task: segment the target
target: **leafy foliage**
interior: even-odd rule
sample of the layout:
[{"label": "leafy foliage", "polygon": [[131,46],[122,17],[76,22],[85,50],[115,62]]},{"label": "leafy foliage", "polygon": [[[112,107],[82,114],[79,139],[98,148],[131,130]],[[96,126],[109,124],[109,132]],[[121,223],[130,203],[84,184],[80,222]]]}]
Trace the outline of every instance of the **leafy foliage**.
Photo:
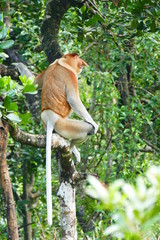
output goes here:
[{"label": "leafy foliage", "polygon": [[136,185],[129,184],[121,179],[117,180],[111,184],[107,188],[98,180],[94,176],[89,176],[88,179],[90,186],[87,187],[86,192],[92,197],[99,199],[103,204],[103,208],[105,208],[113,211],[113,214],[111,218],[111,226],[107,227],[104,233],[107,236],[111,235],[121,239],[154,239],[153,230],[158,232],[159,225],[155,224],[159,222],[160,200],[160,167],[152,166],[147,171],[145,177],[138,177],[136,180]]},{"label": "leafy foliage", "polygon": [[2,63],[2,60],[5,60],[7,57],[8,59],[8,55],[4,52],[4,50],[9,48],[10,47],[14,44],[14,41],[9,39],[9,32],[6,26],[7,25],[3,23],[3,13],[1,13],[0,16],[0,58],[2,59],[1,61],[0,59],[0,63]]},{"label": "leafy foliage", "polygon": [[22,77],[20,77],[21,83],[24,85],[21,85],[9,77],[1,77],[0,80],[0,96],[2,100],[1,102],[0,100],[0,109],[1,107],[0,117],[4,116],[2,117],[9,119],[9,120],[17,123],[21,122],[21,121],[24,117],[25,119],[25,125],[28,121],[29,123],[30,115],[29,113],[23,115],[21,114],[22,119],[21,119],[20,120],[19,114],[18,105],[23,99],[23,94],[28,93],[33,94],[31,93],[36,93],[36,87],[33,83],[33,79],[27,79],[25,75],[22,79]]},{"label": "leafy foliage", "polygon": [[15,47],[17,47],[19,51],[18,51],[21,56],[23,61],[29,60],[30,62],[30,67],[34,72],[38,72],[43,69],[44,69],[48,66],[48,62],[46,57],[43,51],[39,52],[35,52],[35,48],[40,45],[41,41],[40,34],[40,29],[41,23],[43,19],[45,8],[46,1],[42,0],[32,0],[28,2],[19,1],[15,1],[12,10],[13,11],[11,20],[13,31],[13,37],[15,40]]}]

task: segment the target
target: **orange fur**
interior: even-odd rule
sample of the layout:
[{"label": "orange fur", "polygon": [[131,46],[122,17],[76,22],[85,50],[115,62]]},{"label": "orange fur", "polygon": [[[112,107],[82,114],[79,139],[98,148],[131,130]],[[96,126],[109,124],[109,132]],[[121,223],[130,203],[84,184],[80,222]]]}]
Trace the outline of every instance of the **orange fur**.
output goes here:
[{"label": "orange fur", "polygon": [[61,116],[65,117],[69,115],[71,111],[71,108],[67,101],[66,96],[66,87],[73,86],[77,94],[78,95],[79,95],[78,88],[78,84],[76,76],[71,72],[57,63],[54,64],[49,66],[45,74],[46,79],[43,86],[42,93],[42,99],[41,108],[42,112],[49,109]]},{"label": "orange fur", "polygon": [[42,89],[44,83],[46,70],[42,72],[42,73],[35,77],[34,82],[36,84],[38,84],[38,89]]}]

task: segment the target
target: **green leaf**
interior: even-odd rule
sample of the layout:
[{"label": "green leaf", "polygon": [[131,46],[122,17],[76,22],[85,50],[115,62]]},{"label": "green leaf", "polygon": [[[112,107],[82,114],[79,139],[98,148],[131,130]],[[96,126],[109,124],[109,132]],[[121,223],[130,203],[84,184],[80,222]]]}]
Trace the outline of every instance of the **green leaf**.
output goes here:
[{"label": "green leaf", "polygon": [[0,78],[0,89],[3,89],[4,87],[4,83],[3,78]]},{"label": "green leaf", "polygon": [[25,124],[29,123],[31,116],[31,114],[29,113],[24,113],[26,114],[21,114],[19,115],[22,121],[21,120],[21,125],[24,124]]},{"label": "green leaf", "polygon": [[29,84],[25,86],[23,90],[23,94],[24,93],[36,94],[37,92],[36,88],[38,88],[33,84]]},{"label": "green leaf", "polygon": [[133,28],[137,28],[138,27],[138,23],[139,24],[137,19],[133,19],[133,21],[131,23],[131,27]]},{"label": "green leaf", "polygon": [[100,16],[97,14],[96,14],[90,19],[89,20],[86,24],[88,26],[94,25],[99,21],[100,22],[104,22],[104,19]]},{"label": "green leaf", "polygon": [[3,22],[3,13],[0,13],[0,22],[4,23]]},{"label": "green leaf", "polygon": [[5,109],[5,108],[2,104],[2,102],[0,102],[0,107],[1,109]]},{"label": "green leaf", "polygon": [[7,115],[6,114],[7,119],[8,119],[12,121],[17,123],[21,122],[21,120],[16,114],[12,113],[11,113]]},{"label": "green leaf", "polygon": [[156,40],[151,37],[148,37],[148,39],[150,39],[153,43],[158,44],[159,44]]},{"label": "green leaf", "polygon": [[18,111],[18,106],[16,102],[11,102],[9,108],[6,110],[11,111]]},{"label": "green leaf", "polygon": [[108,24],[106,28],[107,30],[111,29],[111,28],[114,24],[114,22],[112,22]]},{"label": "green leaf", "polygon": [[10,104],[11,101],[9,96],[7,96],[4,101],[4,105],[6,109]]},{"label": "green leaf", "polygon": [[14,44],[14,41],[12,40],[6,40],[8,41],[4,41],[0,43],[0,49],[6,49],[10,47]]},{"label": "green leaf", "polygon": [[154,32],[155,32],[156,28],[156,23],[157,22],[153,21],[152,22],[150,25],[151,31]]},{"label": "green leaf", "polygon": [[34,83],[34,78],[33,77],[29,77],[28,79],[27,77],[26,84],[26,85],[30,85]]},{"label": "green leaf", "polygon": [[7,27],[4,26],[2,30],[0,32],[0,39],[2,39],[6,37],[7,33]]},{"label": "green leaf", "polygon": [[4,106],[7,110],[8,111],[17,111],[18,110],[18,106],[16,102],[11,102],[11,100],[9,96],[7,96],[4,101]]},{"label": "green leaf", "polygon": [[84,13],[86,10],[86,5],[84,4],[80,9],[81,13]]},{"label": "green leaf", "polygon": [[143,30],[144,29],[144,25],[143,21],[141,21],[138,26],[137,29],[138,30]]},{"label": "green leaf", "polygon": [[27,78],[24,74],[23,78],[22,76],[19,76],[19,78],[23,85],[26,83]]},{"label": "green leaf", "polygon": [[0,58],[2,58],[4,60],[9,57],[6,53],[2,52],[0,54]]}]

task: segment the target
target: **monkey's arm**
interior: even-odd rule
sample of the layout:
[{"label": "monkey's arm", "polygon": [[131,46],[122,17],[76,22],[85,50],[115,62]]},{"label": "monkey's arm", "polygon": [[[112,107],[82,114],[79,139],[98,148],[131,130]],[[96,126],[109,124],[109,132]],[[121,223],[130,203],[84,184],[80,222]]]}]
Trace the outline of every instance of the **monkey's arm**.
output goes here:
[{"label": "monkey's arm", "polygon": [[67,100],[72,109],[76,114],[87,122],[93,125],[94,129],[95,134],[96,133],[98,129],[98,126],[94,121],[90,115],[81,101],[78,95],[78,92],[77,94],[75,89],[68,88],[70,89],[67,89],[66,93],[67,97]]}]

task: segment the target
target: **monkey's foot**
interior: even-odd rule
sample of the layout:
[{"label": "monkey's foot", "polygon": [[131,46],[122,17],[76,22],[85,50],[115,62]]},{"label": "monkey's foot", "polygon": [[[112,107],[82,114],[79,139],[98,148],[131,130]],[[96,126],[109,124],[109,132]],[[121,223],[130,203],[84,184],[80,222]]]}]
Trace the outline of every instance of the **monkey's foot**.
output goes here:
[{"label": "monkey's foot", "polygon": [[71,150],[73,151],[71,152],[75,155],[76,159],[77,164],[78,163],[82,160],[81,159],[80,153],[75,146],[73,146]]}]

